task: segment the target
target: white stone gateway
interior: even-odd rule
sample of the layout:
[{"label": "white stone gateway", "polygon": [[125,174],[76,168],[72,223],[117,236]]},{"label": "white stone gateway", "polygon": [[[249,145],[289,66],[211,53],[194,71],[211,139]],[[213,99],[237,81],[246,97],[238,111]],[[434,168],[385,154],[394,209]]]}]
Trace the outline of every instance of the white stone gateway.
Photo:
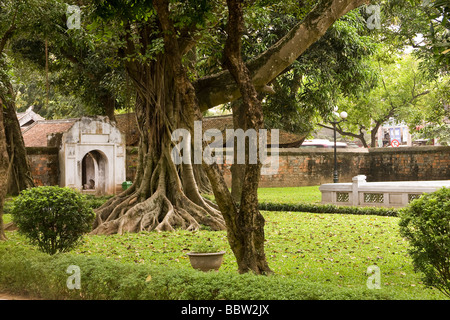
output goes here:
[{"label": "white stone gateway", "polygon": [[94,118],[84,117],[75,122],[71,128],[62,134],[59,154],[60,172],[60,186],[65,186],[77,189],[85,193],[90,193],[98,195],[110,194],[114,194],[120,190],[125,179],[126,151],[125,139],[123,135],[116,126],[114,122],[110,122],[107,117],[98,117]]},{"label": "white stone gateway", "polygon": [[404,181],[382,182],[366,182],[366,175],[359,175],[352,178],[353,183],[334,183],[324,184],[319,187],[322,195],[322,204],[328,204],[354,206],[371,206],[394,207],[403,207],[413,200],[419,197],[424,193],[428,193],[433,192],[443,187],[450,188],[450,180],[430,181]]}]

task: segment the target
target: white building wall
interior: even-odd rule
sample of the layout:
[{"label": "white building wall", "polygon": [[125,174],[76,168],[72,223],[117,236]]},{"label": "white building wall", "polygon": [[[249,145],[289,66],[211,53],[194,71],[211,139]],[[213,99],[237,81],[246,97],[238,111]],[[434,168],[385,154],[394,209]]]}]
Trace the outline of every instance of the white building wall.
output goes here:
[{"label": "white building wall", "polygon": [[[97,181],[95,186],[105,185],[104,193],[109,194],[114,194],[121,189],[122,182],[125,180],[125,171],[126,167],[125,160],[125,140],[124,136],[114,124],[109,122],[108,117],[99,117],[95,118],[82,118],[73,124],[72,128],[63,134],[60,152],[61,186],[66,186],[77,189],[81,191],[83,189],[82,180],[82,161],[84,156],[89,152],[96,151],[102,156],[106,163],[104,176],[98,179],[104,178],[104,181]],[[103,190],[97,190],[97,193],[103,193]]]}]

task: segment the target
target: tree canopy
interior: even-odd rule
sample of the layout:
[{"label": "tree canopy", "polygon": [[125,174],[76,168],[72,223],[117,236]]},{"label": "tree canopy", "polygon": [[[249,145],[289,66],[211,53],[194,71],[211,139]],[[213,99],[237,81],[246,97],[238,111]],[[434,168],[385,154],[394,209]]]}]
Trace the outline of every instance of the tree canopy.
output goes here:
[{"label": "tree canopy", "polygon": [[[348,120],[338,125],[338,133],[360,139],[364,146],[376,147],[376,137],[379,127],[392,118],[399,123],[403,122],[408,125],[413,133],[417,126],[421,126],[427,123],[441,123],[449,115],[444,106],[446,99],[442,88],[448,86],[448,77],[441,77],[436,80],[431,80],[422,73],[419,68],[420,62],[411,55],[387,56],[382,52],[372,60],[374,67],[378,69],[379,77],[377,83],[364,94],[356,99],[348,96],[341,96],[337,104],[340,110],[345,110],[349,115]],[[370,135],[370,142],[366,140],[365,132]]]}]

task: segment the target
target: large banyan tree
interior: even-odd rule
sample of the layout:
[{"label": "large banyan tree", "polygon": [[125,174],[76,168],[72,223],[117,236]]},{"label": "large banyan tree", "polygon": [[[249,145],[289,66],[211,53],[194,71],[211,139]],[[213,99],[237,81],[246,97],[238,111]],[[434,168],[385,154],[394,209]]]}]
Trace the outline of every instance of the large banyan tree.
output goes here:
[{"label": "large banyan tree", "polygon": [[[202,112],[241,97],[244,111],[243,130],[263,128],[263,115],[257,93],[267,90],[267,85],[292,63],[312,44],[319,39],[338,18],[366,2],[362,0],[334,0],[310,1],[305,6],[309,11],[302,20],[274,45],[260,55],[244,61],[242,57],[242,37],[245,32],[245,12],[247,2],[241,0],[215,1],[199,0],[173,1],[166,0],[142,1],[117,1],[95,0],[92,13],[97,18],[89,30],[103,30],[102,37],[115,44],[136,92],[135,112],[140,133],[139,160],[135,179],[131,187],[112,198],[98,209],[93,234],[107,234],[156,230],[161,231],[179,228],[195,230],[204,225],[214,230],[226,230],[231,249],[236,257],[240,272],[270,273],[264,254],[264,219],[258,210],[257,193],[261,164],[245,164],[241,198],[238,204],[233,200],[217,164],[202,163],[214,193],[217,205],[205,200],[198,191],[192,163],[175,164],[171,155],[176,141],[172,141],[172,133],[179,128],[188,129],[194,138],[194,121],[202,119]],[[209,52],[220,51],[222,71],[212,74],[199,74],[195,68],[208,50],[199,50],[206,43],[210,44]],[[256,1],[252,5],[270,5],[272,1]],[[249,156],[246,148],[247,162]]]}]

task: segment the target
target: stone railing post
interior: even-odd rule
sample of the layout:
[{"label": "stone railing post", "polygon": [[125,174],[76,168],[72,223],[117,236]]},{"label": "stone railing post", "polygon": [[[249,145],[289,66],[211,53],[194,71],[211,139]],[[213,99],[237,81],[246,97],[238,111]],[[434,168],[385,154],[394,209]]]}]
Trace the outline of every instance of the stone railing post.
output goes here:
[{"label": "stone railing post", "polygon": [[359,175],[352,178],[352,205],[354,206],[358,206],[359,204],[359,186],[366,183],[366,176],[364,175]]}]

